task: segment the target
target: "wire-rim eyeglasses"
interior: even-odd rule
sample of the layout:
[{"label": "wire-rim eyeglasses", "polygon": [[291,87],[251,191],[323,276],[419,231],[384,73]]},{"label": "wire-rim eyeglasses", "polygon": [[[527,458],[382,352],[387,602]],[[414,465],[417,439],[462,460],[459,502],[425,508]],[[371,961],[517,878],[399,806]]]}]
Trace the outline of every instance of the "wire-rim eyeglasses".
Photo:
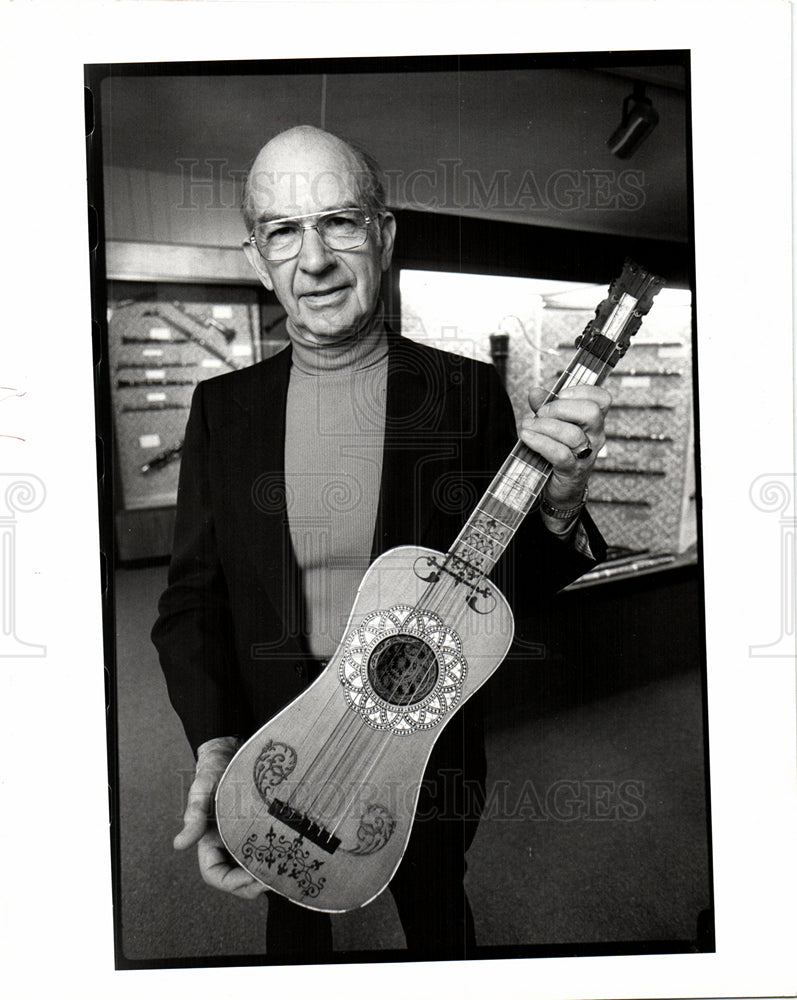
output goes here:
[{"label": "wire-rim eyeglasses", "polygon": [[366,242],[369,225],[376,220],[359,208],[349,207],[316,213],[265,221],[257,224],[249,237],[249,243],[256,247],[261,257],[268,262],[281,262],[295,258],[301,251],[305,230],[314,229],[326,247],[334,251],[355,250]]}]

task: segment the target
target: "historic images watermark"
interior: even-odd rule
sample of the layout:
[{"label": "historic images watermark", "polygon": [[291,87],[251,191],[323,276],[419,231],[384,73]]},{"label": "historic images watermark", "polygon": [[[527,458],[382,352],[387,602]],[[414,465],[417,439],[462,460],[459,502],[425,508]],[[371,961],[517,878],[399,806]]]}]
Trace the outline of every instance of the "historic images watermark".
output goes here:
[{"label": "historic images watermark", "polygon": [[505,779],[498,780],[489,788],[482,815],[491,820],[551,821],[565,823],[576,821],[597,821],[632,822],[642,819],[646,811],[644,781],[636,779],[627,779],[619,782],[611,779],[576,779],[560,778],[539,789],[531,779],[526,779],[519,788]]},{"label": "historic images watermark", "polygon": [[[528,169],[521,173],[500,169],[489,172],[467,167],[461,159],[440,158],[432,166],[409,171],[383,170],[387,204],[439,211],[557,212],[578,210],[613,211],[637,211],[646,204],[645,173],[638,169],[582,169],[564,168],[545,174]],[[245,192],[247,171],[233,167],[224,158],[179,158],[175,162],[180,172],[182,194],[178,209],[233,209],[241,205]],[[266,210],[279,185],[296,195],[294,210],[300,211],[298,193],[309,185],[311,192],[323,189],[325,200],[329,200],[329,193],[338,187],[341,207],[348,203],[352,173],[339,176],[332,172],[312,175],[297,172],[264,172],[250,177],[250,192],[257,193],[259,207]]]},{"label": "historic images watermark", "polygon": [[796,634],[795,624],[797,599],[797,584],[795,580],[795,550],[797,518],[796,514],[797,478],[794,474],[765,474],[756,478],[751,485],[750,497],[757,510],[777,516],[779,525],[780,601],[777,639],[767,643],[750,645],[748,654],[752,657],[794,657],[796,650],[795,638]]},{"label": "historic images watermark", "polygon": [[2,577],[0,588],[0,599],[2,606],[0,613],[2,628],[0,632],[0,657],[41,657],[46,655],[46,646],[28,642],[18,637],[16,619],[17,584],[16,571],[17,514],[33,512],[43,505],[46,495],[44,483],[38,476],[30,473],[0,473],[0,554]]},{"label": "historic images watermark", "polygon": [[[520,783],[502,779],[492,782],[485,792],[481,784],[462,777],[457,769],[443,769],[424,778],[419,795],[417,785],[411,781],[402,782],[388,781],[375,785],[366,781],[357,785],[341,780],[304,781],[286,793],[291,804],[323,803],[322,814],[313,817],[322,825],[333,826],[344,812],[352,812],[352,799],[365,803],[377,802],[395,817],[414,813],[416,823],[435,821],[461,821],[463,816],[480,814],[483,820],[493,822],[547,822],[567,824],[577,822],[603,823],[608,822],[630,823],[642,820],[646,813],[647,784],[641,779],[612,779],[558,778],[544,785],[528,777]],[[236,784],[228,817],[268,822],[268,802],[259,796],[252,781],[242,780]],[[194,769],[179,769],[174,819],[181,819],[187,795],[195,777]]]}]

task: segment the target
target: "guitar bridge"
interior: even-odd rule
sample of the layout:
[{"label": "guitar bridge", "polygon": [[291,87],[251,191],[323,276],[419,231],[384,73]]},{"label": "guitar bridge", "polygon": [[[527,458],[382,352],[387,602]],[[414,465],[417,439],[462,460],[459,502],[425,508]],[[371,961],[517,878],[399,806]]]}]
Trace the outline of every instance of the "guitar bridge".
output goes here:
[{"label": "guitar bridge", "polygon": [[340,844],[340,840],[319,824],[305,815],[304,813],[275,798],[269,804],[269,813],[287,826],[330,854],[334,854]]}]

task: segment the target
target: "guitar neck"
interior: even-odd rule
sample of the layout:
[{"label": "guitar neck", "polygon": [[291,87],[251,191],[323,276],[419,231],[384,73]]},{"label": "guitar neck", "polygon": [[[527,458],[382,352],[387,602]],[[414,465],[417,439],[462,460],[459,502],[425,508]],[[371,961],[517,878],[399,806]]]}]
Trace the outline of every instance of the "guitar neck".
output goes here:
[{"label": "guitar neck", "polygon": [[[447,570],[474,589],[494,567],[506,549],[523,520],[537,503],[552,472],[551,464],[519,440],[506,459],[457,537],[446,557]],[[639,327],[663,281],[627,259],[620,277],[611,284],[607,298],[598,306],[595,315],[576,342],[578,349],[569,364],[561,373],[544,402],[555,400],[563,390],[572,386],[601,384],[624,354],[631,337]]]}]

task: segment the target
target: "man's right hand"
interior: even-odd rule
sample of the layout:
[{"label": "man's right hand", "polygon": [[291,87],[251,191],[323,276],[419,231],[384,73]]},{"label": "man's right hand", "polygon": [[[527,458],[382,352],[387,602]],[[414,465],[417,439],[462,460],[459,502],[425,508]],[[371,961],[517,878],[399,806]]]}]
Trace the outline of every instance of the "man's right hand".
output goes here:
[{"label": "man's right hand", "polygon": [[219,833],[210,817],[216,786],[238,748],[240,742],[234,737],[221,737],[202,744],[198,749],[195,776],[189,791],[183,822],[183,828],[174,839],[174,849],[184,850],[196,844],[200,871],[203,879],[209,885],[243,898],[254,899],[268,890],[242,868],[236,864],[224,846]]}]

